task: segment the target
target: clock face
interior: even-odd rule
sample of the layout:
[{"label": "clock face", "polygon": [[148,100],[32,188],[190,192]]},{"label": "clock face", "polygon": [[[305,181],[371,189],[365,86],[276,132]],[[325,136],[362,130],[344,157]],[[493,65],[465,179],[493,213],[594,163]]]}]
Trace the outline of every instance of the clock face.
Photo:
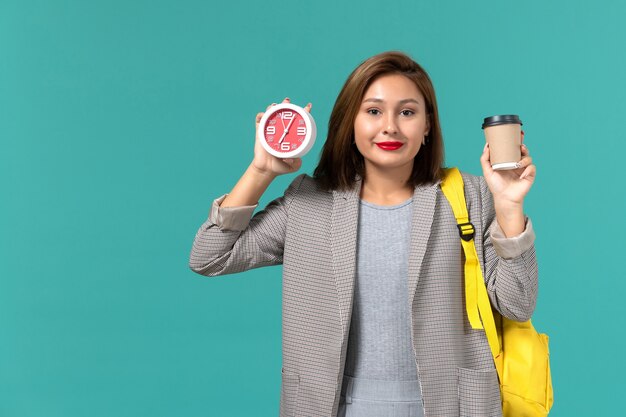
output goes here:
[{"label": "clock face", "polygon": [[283,103],[272,107],[270,110],[265,112],[259,123],[257,134],[260,142],[268,153],[279,158],[299,158],[306,154],[313,146],[316,136],[316,127],[315,122],[311,114],[301,107],[290,103]]},{"label": "clock face", "polygon": [[264,134],[265,140],[271,149],[282,154],[295,151],[304,144],[308,131],[307,124],[303,116],[298,112],[288,108],[284,108],[273,112],[268,118],[264,128]]}]

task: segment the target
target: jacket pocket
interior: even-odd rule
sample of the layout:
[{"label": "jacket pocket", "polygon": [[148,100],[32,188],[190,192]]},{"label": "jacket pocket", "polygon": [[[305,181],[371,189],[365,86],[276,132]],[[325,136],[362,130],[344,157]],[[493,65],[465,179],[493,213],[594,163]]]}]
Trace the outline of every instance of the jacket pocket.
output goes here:
[{"label": "jacket pocket", "polygon": [[287,371],[285,371],[283,367],[281,370],[281,382],[280,405],[280,417],[294,417],[296,412],[297,401],[299,389],[299,374]]},{"label": "jacket pocket", "polygon": [[465,368],[458,368],[458,395],[460,411],[460,417],[502,417],[502,407],[499,383],[496,370],[476,370]]}]

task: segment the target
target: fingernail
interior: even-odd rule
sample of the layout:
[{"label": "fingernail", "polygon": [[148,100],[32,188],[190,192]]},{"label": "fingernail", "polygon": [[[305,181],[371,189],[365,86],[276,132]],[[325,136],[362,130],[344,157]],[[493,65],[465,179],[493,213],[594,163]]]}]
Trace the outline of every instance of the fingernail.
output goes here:
[{"label": "fingernail", "polygon": [[284,99],[287,101],[291,101],[290,100],[288,97]]}]

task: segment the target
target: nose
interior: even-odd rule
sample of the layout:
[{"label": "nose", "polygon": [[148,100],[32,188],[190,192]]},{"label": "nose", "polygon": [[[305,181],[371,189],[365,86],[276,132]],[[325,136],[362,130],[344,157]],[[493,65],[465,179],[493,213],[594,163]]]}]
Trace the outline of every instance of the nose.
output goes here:
[{"label": "nose", "polygon": [[395,114],[392,113],[394,112],[389,112],[384,122],[385,126],[383,130],[383,134],[396,134],[399,132],[398,131],[395,118]]}]

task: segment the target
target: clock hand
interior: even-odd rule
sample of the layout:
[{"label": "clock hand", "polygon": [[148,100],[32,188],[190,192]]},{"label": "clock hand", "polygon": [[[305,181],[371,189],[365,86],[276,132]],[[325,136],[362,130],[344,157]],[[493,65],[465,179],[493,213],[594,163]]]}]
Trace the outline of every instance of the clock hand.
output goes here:
[{"label": "clock hand", "polygon": [[280,116],[280,117],[283,128],[283,133],[278,143],[282,143],[283,140],[286,133],[287,128],[285,127],[284,120],[282,112]]},{"label": "clock hand", "polygon": [[280,140],[279,139],[279,144],[282,143],[283,140],[285,136],[288,132],[291,125],[294,121],[296,117],[295,114],[294,114],[292,118],[287,127],[283,133]]}]

